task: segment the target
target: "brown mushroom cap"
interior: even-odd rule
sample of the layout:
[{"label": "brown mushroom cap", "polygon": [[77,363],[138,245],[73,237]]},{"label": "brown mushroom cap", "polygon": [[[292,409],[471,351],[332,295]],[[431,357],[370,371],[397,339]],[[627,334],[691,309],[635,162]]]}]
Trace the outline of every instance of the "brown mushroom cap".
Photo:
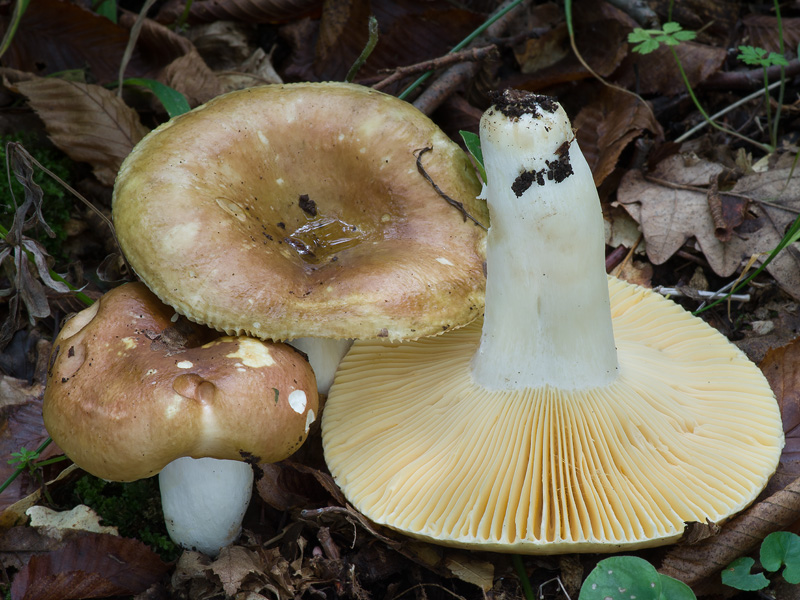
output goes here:
[{"label": "brown mushroom cap", "polygon": [[440,189],[484,225],[489,223],[485,203],[475,199],[481,188],[467,156],[433,122],[409,104],[391,96],[356,85],[340,83],[307,83],[265,86],[229,93],[161,126],[139,143],[123,164],[114,189],[113,217],[121,249],[140,278],[165,302],[190,319],[232,334],[245,333],[274,340],[302,337],[406,339],[435,334],[472,321],[483,307],[485,232],[440,196],[417,169],[417,154],[424,148],[420,163]]},{"label": "brown mushroom cap", "polygon": [[156,474],[171,461],[183,456],[273,462],[287,457],[301,445],[318,412],[316,384],[311,368],[299,353],[287,345],[267,343],[251,338],[222,337],[184,320],[173,323],[174,310],[162,304],[142,283],[132,283],[114,289],[67,322],[54,343],[43,407],[44,423],[52,438],[77,465],[100,478],[128,482]]},{"label": "brown mushroom cap", "polygon": [[648,290],[609,277],[612,317],[621,375],[608,386],[565,392],[548,386],[518,390],[488,390],[473,383],[469,368],[481,336],[481,321],[439,337],[393,345],[377,341],[357,341],[340,366],[326,404],[322,422],[324,457],[335,479],[351,503],[373,521],[437,543],[488,550],[521,553],[610,552],[669,543],[681,535],[687,522],[723,521],[752,502],[774,472],[784,443],[781,417],[773,394],[761,371],[717,331],[672,302]]}]

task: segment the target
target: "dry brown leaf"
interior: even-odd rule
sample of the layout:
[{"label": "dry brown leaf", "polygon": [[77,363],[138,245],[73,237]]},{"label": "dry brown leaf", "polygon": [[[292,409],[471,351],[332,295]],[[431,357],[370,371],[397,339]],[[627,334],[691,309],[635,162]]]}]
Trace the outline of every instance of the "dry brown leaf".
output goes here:
[{"label": "dry brown leaf", "polygon": [[[5,66],[27,71],[42,76],[71,69],[88,69],[94,79],[100,83],[116,80],[120,62],[128,42],[128,31],[106,18],[83,8],[76,3],[59,0],[38,0],[31,3],[25,12],[16,35],[2,61]],[[148,62],[137,48],[134,52],[128,70],[128,76],[143,76],[149,68]],[[0,30],[6,30],[9,18],[0,18]]]},{"label": "dry brown leaf", "polygon": [[647,130],[659,137],[663,137],[663,132],[660,125],[654,118],[652,111],[634,96],[622,92],[610,87],[604,86],[593,100],[582,108],[573,122],[579,144],[591,167],[596,187],[600,185],[615,168],[620,155],[630,142]]},{"label": "dry brown leaf", "polygon": [[[750,211],[752,216],[735,229],[729,242],[721,242],[716,235],[717,227],[710,211],[707,192],[684,188],[680,186],[707,186],[710,180],[724,169],[721,165],[679,155],[674,155],[658,165],[647,180],[641,172],[631,171],[623,177],[618,192],[618,200],[640,225],[645,239],[648,257],[655,264],[661,264],[670,258],[689,238],[694,237],[714,272],[723,277],[732,276],[752,255],[760,255],[762,260],[780,241],[785,230],[794,219],[800,206],[800,178],[789,179],[790,169],[779,169],[745,176],[738,181],[731,191],[755,202]],[[785,291],[795,298],[800,297],[800,254],[795,247],[789,246],[768,265],[767,270]],[[731,203],[741,202],[741,198],[729,198]]]},{"label": "dry brown leaf", "polygon": [[141,123],[137,113],[112,92],[100,86],[67,81],[55,78],[39,78],[14,84],[13,89],[26,96],[30,105],[44,122],[50,138],[57,147],[74,160],[90,164],[97,179],[105,185],[112,186],[120,164],[134,146],[148,131]]},{"label": "dry brown leaf", "polygon": [[[760,47],[772,52],[780,52],[780,47],[778,34],[779,29],[776,17],[771,15],[748,14],[741,20],[745,30],[745,36],[741,39],[742,44]],[[784,35],[785,49],[796,49],[800,40],[800,18],[784,18],[780,19]]]},{"label": "dry brown leaf", "polygon": [[770,350],[759,365],[776,395],[780,407],[786,442],[777,471],[767,487],[767,493],[775,493],[800,477],[800,337],[785,345]]},{"label": "dry brown leaf", "polygon": [[662,46],[648,54],[630,53],[616,74],[614,79],[617,84],[628,89],[635,89],[646,95],[653,94],[670,96],[685,93],[686,89],[676,62],[671,52],[671,47],[675,50],[683,66],[685,72],[693,88],[715,73],[719,71],[727,55],[725,48],[709,46],[692,42],[683,42],[679,45],[672,47]]},{"label": "dry brown leaf", "polygon": [[494,567],[493,563],[481,560],[464,553],[456,552],[450,552],[445,556],[444,563],[445,567],[454,575],[461,580],[475,585],[487,592],[493,587],[494,581]]},{"label": "dry brown leaf", "polygon": [[266,566],[255,553],[240,546],[230,546],[222,549],[218,558],[209,565],[208,569],[218,576],[227,595],[232,596],[238,592],[245,578],[252,573],[258,574],[263,572]]},{"label": "dry brown leaf", "polygon": [[221,82],[205,63],[196,50],[192,49],[189,53],[175,60],[162,70],[159,78],[164,83],[182,93],[186,98],[190,106],[198,106],[223,93],[225,90]]},{"label": "dry brown leaf", "polygon": [[57,511],[48,507],[37,505],[31,507],[24,512],[30,519],[29,527],[38,528],[44,531],[50,536],[57,539],[62,539],[64,533],[77,530],[103,534],[119,535],[118,527],[114,526],[105,526],[100,524],[101,518],[91,507],[80,504],[67,511]]},{"label": "dry brown leaf", "polygon": [[137,594],[144,591],[165,574],[169,567],[148,547],[140,541],[106,534],[88,533],[71,538],[60,548],[51,552],[33,556],[25,567],[16,574],[11,589],[11,595],[14,600],[33,600],[57,598],[61,600],[84,598],[103,598],[109,596]]},{"label": "dry brown leaf", "polygon": [[768,534],[788,527],[800,517],[800,477],[781,490],[755,505],[725,525],[719,535],[708,538],[696,545],[679,545],[672,548],[665,556],[660,569],[661,573],[679,579],[691,586],[695,586],[721,570],[737,557],[748,554],[759,545]]}]

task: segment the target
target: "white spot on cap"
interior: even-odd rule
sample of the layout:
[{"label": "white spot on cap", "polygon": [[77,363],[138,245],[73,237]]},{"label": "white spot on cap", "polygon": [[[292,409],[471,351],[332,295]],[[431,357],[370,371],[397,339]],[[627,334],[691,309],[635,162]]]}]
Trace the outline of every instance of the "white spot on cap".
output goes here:
[{"label": "white spot on cap", "polygon": [[157,370],[155,369],[149,369],[146,373],[146,375],[155,375],[157,372]]},{"label": "white spot on cap", "polygon": [[226,198],[216,198],[216,203],[226,212],[242,222],[246,221],[247,217],[245,211],[236,203]]},{"label": "white spot on cap", "polygon": [[239,359],[244,366],[254,368],[269,367],[276,363],[271,355],[268,346],[261,342],[251,338],[243,337],[238,339],[238,347],[236,351],[230,354],[226,355],[226,358]]},{"label": "white spot on cap", "polygon": [[290,406],[293,410],[299,414],[302,414],[305,410],[307,403],[307,398],[305,392],[301,390],[294,390],[289,394],[288,399]]},{"label": "white spot on cap", "polygon": [[266,146],[269,146],[269,141],[261,130],[258,130],[257,133],[259,139],[262,144]]},{"label": "white spot on cap", "polygon": [[261,327],[261,323],[259,322],[253,322],[252,326],[254,327],[252,328],[259,329]]},{"label": "white spot on cap", "polygon": [[437,257],[435,260],[443,265],[454,266],[453,263],[446,258],[442,257]]},{"label": "white spot on cap", "polygon": [[282,178],[279,178],[275,180],[278,185],[283,185],[284,183],[284,179]]},{"label": "white spot on cap", "polygon": [[345,139],[345,135],[342,133],[340,133],[338,137],[339,142],[340,141],[343,141]]},{"label": "white spot on cap", "polygon": [[124,345],[126,349],[130,350],[135,348],[136,346],[136,342],[134,338],[130,337],[126,337],[121,339],[121,341]]},{"label": "white spot on cap", "polygon": [[381,222],[388,222],[391,218],[392,217],[388,214],[383,214],[381,217]]},{"label": "white spot on cap", "polygon": [[311,425],[315,420],[316,418],[313,410],[309,410],[307,414],[306,422],[305,427],[305,433],[308,433],[309,430]]},{"label": "white spot on cap", "polygon": [[359,151],[361,154],[365,154],[367,150],[366,147],[361,147]]},{"label": "white spot on cap", "polygon": [[181,369],[189,369],[193,367],[194,366],[192,362],[187,360],[183,361],[181,361],[176,364],[177,367]]}]

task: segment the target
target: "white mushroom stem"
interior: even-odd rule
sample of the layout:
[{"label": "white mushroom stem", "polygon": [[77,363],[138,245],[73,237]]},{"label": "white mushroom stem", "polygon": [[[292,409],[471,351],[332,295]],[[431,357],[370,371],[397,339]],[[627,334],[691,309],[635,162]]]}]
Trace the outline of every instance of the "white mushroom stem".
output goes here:
[{"label": "white mushroom stem", "polygon": [[353,339],[331,339],[311,337],[293,339],[287,343],[306,354],[309,362],[314,372],[317,382],[318,393],[327,395],[329,389],[333,382],[336,371],[341,361],[353,343]]},{"label": "white mushroom stem", "polygon": [[[567,115],[558,105],[553,113],[540,106],[536,116],[529,114],[511,118],[495,108],[486,113],[481,122],[480,136],[488,182],[483,192],[489,206],[491,221],[487,250],[486,310],[480,345],[471,367],[475,382],[489,389],[512,389],[547,386],[575,390],[607,385],[619,375],[612,327],[607,278],[604,266],[604,235],[601,207],[590,169],[578,147]],[[558,162],[567,158],[573,173],[558,182]],[[527,172],[532,184],[518,196],[521,175]]]},{"label": "white mushroom stem", "polygon": [[240,534],[243,519],[251,498],[253,483],[253,470],[249,464],[241,461],[206,458],[196,459],[185,457],[172,461],[160,472],[159,477],[163,512],[168,532],[173,541],[184,548],[196,550],[213,557],[217,556],[222,548],[233,542]]}]

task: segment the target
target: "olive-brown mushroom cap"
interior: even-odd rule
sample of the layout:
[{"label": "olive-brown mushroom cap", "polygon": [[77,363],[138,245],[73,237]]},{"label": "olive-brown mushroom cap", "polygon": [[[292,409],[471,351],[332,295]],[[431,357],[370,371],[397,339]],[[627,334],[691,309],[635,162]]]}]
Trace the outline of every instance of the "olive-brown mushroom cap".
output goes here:
[{"label": "olive-brown mushroom cap", "polygon": [[288,339],[299,337],[411,339],[458,327],[476,318],[484,303],[485,232],[442,197],[417,169],[417,156],[423,168],[441,190],[484,225],[489,225],[485,203],[476,199],[481,188],[468,157],[434,123],[408,103],[364,87],[345,83],[267,85],[233,92],[162,125],[139,143],[122,165],[114,190],[113,217],[121,249],[140,278],[165,302],[187,317],[231,334],[247,333],[261,338]]},{"label": "olive-brown mushroom cap", "polygon": [[310,366],[294,348],[245,337],[225,337],[183,320],[173,323],[174,310],[162,304],[142,283],[132,283],[114,289],[67,322],[54,343],[43,404],[44,423],[52,438],[77,465],[94,475],[110,480],[131,481],[154,475],[172,460],[186,456],[266,462],[275,462],[288,456],[302,444],[318,412],[317,386]]},{"label": "olive-brown mushroom cap", "polygon": [[761,371],[719,333],[672,302],[648,290],[609,277],[612,319],[620,366],[620,377],[606,387],[567,392],[548,387],[509,391],[488,391],[472,382],[469,365],[480,341],[480,321],[442,336],[395,345],[373,341],[356,342],[341,365],[328,397],[321,425],[326,463],[350,502],[370,519],[408,534],[443,544],[517,553],[610,552],[669,543],[682,535],[686,522],[720,522],[750,504],[775,471],[784,441],[778,404]]}]

